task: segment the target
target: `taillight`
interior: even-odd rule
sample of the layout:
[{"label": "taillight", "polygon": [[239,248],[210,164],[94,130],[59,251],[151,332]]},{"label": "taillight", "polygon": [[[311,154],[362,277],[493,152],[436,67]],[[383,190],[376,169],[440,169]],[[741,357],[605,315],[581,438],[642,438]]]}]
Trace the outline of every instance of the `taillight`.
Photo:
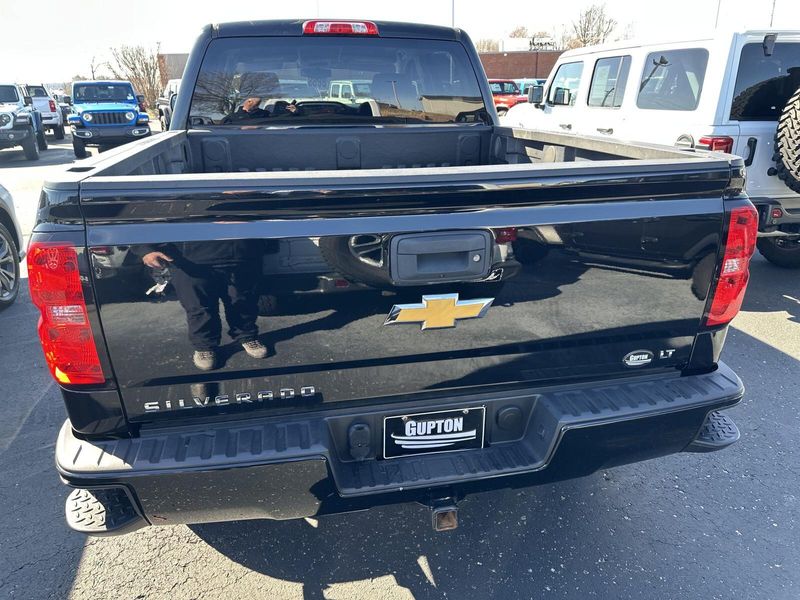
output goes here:
[{"label": "taillight", "polygon": [[50,99],[49,102],[50,112],[56,112],[56,105],[54,101],[54,100]]},{"label": "taillight", "polygon": [[729,136],[703,136],[698,140],[698,145],[704,147],[709,150],[727,153],[732,153],[734,143],[734,139]]},{"label": "taillight", "polygon": [[74,246],[53,243],[31,242],[27,258],[29,282],[31,299],[41,312],[38,330],[46,361],[53,377],[60,383],[75,384],[103,383],[105,379],[90,326],[78,268],[78,258]]},{"label": "taillight", "polygon": [[731,212],[728,231],[720,274],[712,299],[706,323],[709,326],[723,325],[731,321],[740,310],[749,278],[749,261],[755,249],[758,225],[758,214],[753,206],[736,207]]},{"label": "taillight", "polygon": [[366,21],[338,21],[310,20],[303,23],[303,34],[310,35],[379,35],[378,29],[375,23]]},{"label": "taillight", "polygon": [[517,228],[501,228],[494,230],[495,238],[496,243],[500,244],[504,243],[508,243],[516,241],[517,237]]}]

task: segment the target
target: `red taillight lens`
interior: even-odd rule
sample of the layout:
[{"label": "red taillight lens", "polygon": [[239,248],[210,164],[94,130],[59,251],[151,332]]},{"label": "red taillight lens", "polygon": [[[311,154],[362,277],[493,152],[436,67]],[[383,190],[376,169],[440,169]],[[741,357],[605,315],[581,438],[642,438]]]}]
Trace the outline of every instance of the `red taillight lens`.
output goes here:
[{"label": "red taillight lens", "polygon": [[379,35],[378,29],[375,23],[364,21],[334,21],[312,20],[306,21],[303,25],[303,33],[307,35]]},{"label": "red taillight lens", "polygon": [[512,242],[516,241],[517,237],[517,228],[502,228],[494,230],[496,244],[497,242],[499,244]]},{"label": "red taillight lens", "polygon": [[54,101],[54,100],[50,99],[49,102],[50,112],[56,112],[56,105]]},{"label": "red taillight lens", "polygon": [[105,379],[90,326],[78,268],[78,260],[75,248],[69,245],[33,242],[30,246],[27,258],[31,299],[41,312],[38,331],[46,360],[52,375],[59,383],[78,384],[104,383]]},{"label": "red taillight lens", "polygon": [[729,136],[704,136],[699,139],[698,145],[703,146],[709,150],[728,153],[732,153],[734,142],[733,138]]},{"label": "red taillight lens", "polygon": [[731,321],[740,310],[749,278],[749,261],[755,249],[758,225],[758,214],[753,206],[734,208],[731,213],[722,266],[705,325],[712,326],[725,324]]}]

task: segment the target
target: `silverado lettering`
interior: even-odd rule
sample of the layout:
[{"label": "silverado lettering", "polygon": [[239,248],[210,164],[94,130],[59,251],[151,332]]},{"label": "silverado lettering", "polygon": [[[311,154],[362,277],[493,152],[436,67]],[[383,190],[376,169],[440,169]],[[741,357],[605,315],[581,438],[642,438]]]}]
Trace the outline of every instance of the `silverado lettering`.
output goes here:
[{"label": "silverado lettering", "polygon": [[[163,404],[159,401],[144,402],[144,412],[155,412],[165,410],[200,408],[208,407],[213,405],[220,406],[232,403],[240,404],[245,403],[251,403],[255,400],[259,402],[274,400],[275,394],[271,391],[260,391],[253,396],[249,393],[240,393],[221,395],[213,397],[209,396],[201,397],[193,396],[189,401],[182,398],[175,400],[164,400]],[[281,388],[278,393],[278,397],[282,400],[292,399],[297,395],[293,388]],[[300,388],[299,395],[304,398],[313,397],[317,392],[313,386],[305,386]]]}]

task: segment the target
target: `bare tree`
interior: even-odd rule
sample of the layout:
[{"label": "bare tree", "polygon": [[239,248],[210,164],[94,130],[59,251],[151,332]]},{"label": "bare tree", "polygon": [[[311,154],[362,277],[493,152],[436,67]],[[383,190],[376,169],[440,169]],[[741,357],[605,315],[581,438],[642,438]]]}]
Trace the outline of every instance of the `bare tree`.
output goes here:
[{"label": "bare tree", "polygon": [[528,31],[527,27],[520,25],[511,31],[509,35],[510,38],[529,38],[531,37]]},{"label": "bare tree", "polygon": [[569,41],[568,46],[573,48],[599,44],[606,41],[617,26],[617,21],[606,14],[605,5],[592,5],[581,12],[577,20],[572,23],[571,39]]},{"label": "bare tree", "polygon": [[84,80],[88,79],[95,80],[108,79],[111,77],[108,72],[109,66],[108,62],[102,60],[93,55],[89,65],[90,78],[82,77]]},{"label": "bare tree", "polygon": [[142,46],[130,46],[124,45],[117,48],[111,48],[112,61],[108,63],[108,67],[115,78],[130,81],[138,92],[145,96],[145,104],[149,107],[154,107],[161,88],[161,77],[158,60],[158,46],[149,49]]},{"label": "bare tree", "polygon": [[552,35],[554,42],[553,50],[565,50],[571,48],[572,38],[571,33],[567,27],[562,25],[560,30],[554,27]]},{"label": "bare tree", "polygon": [[97,71],[102,65],[101,61],[97,61],[96,56],[92,56],[91,62],[90,63],[90,67],[91,79],[97,79]]},{"label": "bare tree", "polygon": [[500,41],[493,39],[479,39],[476,43],[476,48],[478,52],[498,52],[500,47]]},{"label": "bare tree", "polygon": [[635,38],[635,28],[632,22],[626,25],[622,31],[622,32],[617,34],[614,41],[629,40]]}]

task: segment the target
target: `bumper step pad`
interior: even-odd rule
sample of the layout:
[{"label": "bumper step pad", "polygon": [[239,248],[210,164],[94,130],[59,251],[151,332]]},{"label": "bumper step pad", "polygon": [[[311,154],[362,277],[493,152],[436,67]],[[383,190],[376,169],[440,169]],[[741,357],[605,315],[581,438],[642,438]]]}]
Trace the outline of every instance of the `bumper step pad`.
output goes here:
[{"label": "bumper step pad", "polygon": [[125,490],[121,488],[110,488],[106,489],[74,489],[66,500],[66,518],[68,524],[73,530],[90,535],[113,535],[130,532],[147,525],[146,521],[138,514]]},{"label": "bumper step pad", "polygon": [[[207,474],[203,495],[210,507],[187,492],[187,504],[174,512],[184,518],[191,509],[218,510],[219,498],[238,486],[260,481],[253,468],[276,470],[275,483],[298,465],[304,465],[304,501],[319,503],[321,499],[307,490],[316,489],[312,478],[331,477],[338,497],[344,498],[454,485],[503,476],[531,473],[548,468],[561,447],[568,448],[558,468],[587,474],[607,465],[649,459],[686,450],[709,451],[723,446],[697,431],[731,429],[712,415],[740,401],[744,391],[741,380],[723,363],[712,373],[683,377],[667,374],[487,394],[461,395],[434,406],[442,410],[484,406],[488,423],[495,427],[498,406],[516,405],[529,412],[519,438],[493,444],[491,437],[484,449],[386,459],[342,460],[351,455],[337,452],[335,432],[341,432],[344,447],[351,423],[371,422],[373,432],[380,430],[386,415],[414,414],[432,409],[430,403],[378,404],[369,411],[350,408],[317,415],[261,419],[255,418],[161,430],[157,428],[142,431],[140,436],[115,440],[91,441],[75,437],[67,421],[62,428],[57,445],[56,460],[60,475],[75,488],[118,486],[123,494],[135,488],[137,503],[129,505],[135,510],[141,505],[144,515],[164,515],[168,509],[155,501],[174,497],[179,474],[189,484],[197,471]],[[298,480],[296,474],[264,488],[280,498],[282,486]],[[381,435],[376,435],[371,447],[380,451]],[[586,452],[580,460],[571,460],[572,452]],[[318,464],[322,462],[324,474],[318,473]]]},{"label": "bumper step pad", "polygon": [[708,415],[695,440],[686,449],[687,452],[710,452],[726,448],[740,439],[740,433],[738,428],[732,419],[718,411],[714,411]]}]

